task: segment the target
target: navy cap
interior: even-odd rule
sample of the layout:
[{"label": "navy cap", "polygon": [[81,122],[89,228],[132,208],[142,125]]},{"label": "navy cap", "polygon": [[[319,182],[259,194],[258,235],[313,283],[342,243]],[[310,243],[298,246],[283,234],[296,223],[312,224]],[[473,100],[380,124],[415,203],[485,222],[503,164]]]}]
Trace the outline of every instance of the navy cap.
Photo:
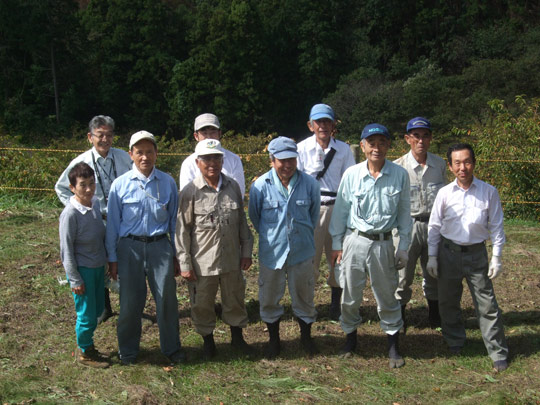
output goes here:
[{"label": "navy cap", "polygon": [[310,120],[316,120],[324,118],[332,119],[330,120],[335,121],[335,115],[333,110],[329,105],[323,104],[317,104],[312,107],[310,114]]},{"label": "navy cap", "polygon": [[362,129],[361,139],[365,139],[373,135],[380,134],[385,136],[386,138],[391,139],[390,135],[386,127],[380,124],[374,123],[365,126],[363,130]]},{"label": "navy cap", "polygon": [[425,118],[421,117],[415,117],[408,122],[407,125],[406,130],[407,128],[407,133],[416,128],[423,128],[427,129],[431,132],[431,126],[430,121]]},{"label": "navy cap", "polygon": [[298,158],[297,148],[297,144],[291,139],[286,137],[280,136],[280,137],[273,139],[268,146],[268,150],[275,158],[279,159]]}]

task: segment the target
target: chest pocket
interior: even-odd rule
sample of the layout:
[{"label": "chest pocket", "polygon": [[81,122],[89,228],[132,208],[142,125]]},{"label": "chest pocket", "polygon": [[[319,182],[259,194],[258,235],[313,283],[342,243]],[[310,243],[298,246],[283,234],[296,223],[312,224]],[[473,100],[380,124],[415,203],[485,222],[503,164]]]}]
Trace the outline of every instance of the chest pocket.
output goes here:
[{"label": "chest pocket", "polygon": [[381,193],[381,205],[382,213],[386,215],[392,215],[396,210],[400,197],[401,189],[394,186],[388,186],[383,189]]},{"label": "chest pocket", "polygon": [[427,203],[430,208],[430,210],[433,205],[438,192],[444,185],[445,184],[441,182],[439,183],[432,183],[428,184],[427,189]]},{"label": "chest pocket", "polygon": [[422,199],[421,192],[421,187],[417,184],[411,184],[410,189],[411,213],[412,212],[417,212],[421,210],[422,204],[421,197]]},{"label": "chest pocket", "polygon": [[200,229],[212,229],[216,227],[217,218],[216,211],[216,207],[208,205],[195,204],[194,206],[195,222],[195,226]]},{"label": "chest pocket", "polygon": [[310,209],[311,204],[311,200],[307,199],[303,199],[301,200],[296,200],[296,209],[298,216],[298,218],[304,220],[308,220],[310,216],[309,207]]},{"label": "chest pocket", "polygon": [[261,214],[261,218],[263,222],[270,223],[274,223],[278,222],[279,206],[279,202],[277,201],[265,201],[264,200]]},{"label": "chest pocket", "polygon": [[488,210],[486,204],[481,204],[475,207],[468,207],[466,210],[466,215],[471,223],[483,225],[487,225],[488,219]]},{"label": "chest pocket", "polygon": [[229,201],[223,203],[220,208],[221,221],[224,225],[228,225],[235,224],[239,222],[240,208],[239,204],[233,201]]},{"label": "chest pocket", "polygon": [[163,223],[167,222],[169,218],[169,214],[167,209],[168,207],[168,201],[165,202],[152,200],[150,202],[151,211],[154,218],[157,223]]},{"label": "chest pocket", "polygon": [[133,223],[138,221],[142,216],[142,211],[143,211],[141,199],[136,197],[124,198],[123,203],[122,212],[123,220],[129,223]]}]

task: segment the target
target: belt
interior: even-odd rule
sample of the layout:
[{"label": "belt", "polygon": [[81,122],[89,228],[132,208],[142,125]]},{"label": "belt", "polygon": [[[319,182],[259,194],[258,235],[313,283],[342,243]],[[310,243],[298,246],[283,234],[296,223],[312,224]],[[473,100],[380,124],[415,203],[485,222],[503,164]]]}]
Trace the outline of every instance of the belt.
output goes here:
[{"label": "belt", "polygon": [[145,243],[151,243],[162,239],[167,237],[167,234],[163,234],[152,236],[139,236],[130,234],[126,236],[126,238]]},{"label": "belt", "polygon": [[321,196],[337,197],[335,196],[337,196],[337,192],[325,191],[321,191]]},{"label": "belt", "polygon": [[352,229],[352,232],[371,240],[376,241],[389,240],[392,236],[392,232],[390,231],[383,233],[371,234],[360,231],[356,229]]},{"label": "belt", "polygon": [[459,245],[455,243],[450,240],[443,237],[443,243],[442,241],[443,246],[453,252],[458,252],[462,253],[479,251],[480,250],[485,249],[485,243],[483,242],[470,245]]},{"label": "belt", "polygon": [[418,222],[422,222],[425,223],[429,222],[430,216],[420,216],[416,217],[413,217],[414,220]]},{"label": "belt", "polygon": [[334,198],[333,200],[323,201],[321,201],[321,206],[327,206],[334,205],[336,201]]}]

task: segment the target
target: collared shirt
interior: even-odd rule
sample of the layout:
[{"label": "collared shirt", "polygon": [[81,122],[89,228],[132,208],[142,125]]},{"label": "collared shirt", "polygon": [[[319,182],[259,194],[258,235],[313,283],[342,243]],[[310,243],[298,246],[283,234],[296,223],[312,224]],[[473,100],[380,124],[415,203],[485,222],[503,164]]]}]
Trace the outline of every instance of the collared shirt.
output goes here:
[{"label": "collared shirt", "polygon": [[117,178],[113,183],[109,194],[106,239],[106,245],[109,262],[117,262],[117,256],[116,250],[118,239],[129,235],[140,236],[154,236],[169,233],[172,241],[174,241],[178,203],[177,185],[171,176],[155,168],[148,178],[138,171],[135,165],[132,170]]},{"label": "collared shirt", "polygon": [[298,178],[298,170],[295,171],[293,175],[290,179],[288,184],[287,187],[284,186],[279,178],[278,173],[274,170],[272,171],[271,172],[273,177],[273,181],[276,186],[284,197],[286,198],[287,200],[296,183]]},{"label": "collared shirt", "polygon": [[220,180],[222,185],[219,191],[208,185],[202,175],[197,176],[191,183],[187,185],[179,195],[179,208],[177,217],[176,236],[177,255],[182,271],[195,271],[196,276],[212,276],[240,270],[240,258],[251,258],[253,245],[253,237],[248,226],[243,204],[243,196],[236,181],[222,174]]},{"label": "collared shirt", "polygon": [[385,233],[397,228],[400,239],[399,250],[407,250],[409,245],[412,226],[412,221],[410,215],[410,188],[409,177],[406,170],[387,159],[379,175],[376,179],[370,174],[366,160],[348,169],[345,173],[340,185],[329,228],[329,232],[332,236],[332,250],[341,250],[344,236],[348,228],[371,234]]},{"label": "collared shirt", "polygon": [[[298,164],[297,169],[302,171],[315,178],[320,171],[324,169],[324,159],[333,147],[336,152],[325,174],[319,181],[321,191],[337,192],[342,177],[347,168],[351,167],[355,164],[355,160],[349,145],[332,137],[326,150],[320,146],[316,139],[316,135],[315,134],[304,140],[298,144],[298,156],[297,160]],[[335,199],[335,197],[325,196],[321,196],[321,202],[330,201]]]},{"label": "collared shirt", "polygon": [[81,154],[71,161],[58,180],[55,186],[55,190],[58,197],[64,205],[68,205],[70,197],[74,196],[69,187],[70,184],[68,176],[70,171],[77,163],[84,162],[94,169],[95,174],[96,188],[95,195],[98,199],[100,204],[100,210],[102,214],[107,214],[107,203],[105,199],[103,190],[107,196],[112,183],[116,178],[132,169],[132,161],[128,153],[120,149],[111,148],[104,159],[93,146],[91,149]]},{"label": "collared shirt", "polygon": [[[224,152],[223,161],[222,173],[235,180],[239,185],[242,195],[245,196],[245,180],[242,162],[239,156],[228,150],[223,148],[222,151]],[[184,187],[201,174],[197,166],[196,161],[197,156],[194,152],[184,160],[181,166],[179,178],[179,190],[182,191]]]},{"label": "collared shirt", "polygon": [[474,177],[469,189],[465,190],[458,185],[456,180],[441,189],[436,198],[432,211],[428,227],[428,255],[437,257],[441,235],[459,245],[470,245],[480,243],[491,238],[494,256],[501,256],[503,246],[505,242],[505,236],[503,226],[503,213],[499,195],[496,188]]},{"label": "collared shirt", "polygon": [[442,158],[429,152],[427,153],[426,164],[422,165],[415,159],[411,151],[394,161],[394,162],[406,169],[409,175],[410,183],[411,215],[414,217],[425,217],[429,216],[438,191],[447,183],[446,178],[446,163]]},{"label": "collared shirt", "polygon": [[298,180],[286,199],[274,182],[273,168],[260,177],[251,185],[248,211],[251,220],[259,235],[259,260],[265,267],[273,269],[281,269],[285,264],[293,265],[313,257],[315,253],[314,236],[314,230],[317,225],[320,208],[320,190],[318,182],[306,174],[297,170]]}]

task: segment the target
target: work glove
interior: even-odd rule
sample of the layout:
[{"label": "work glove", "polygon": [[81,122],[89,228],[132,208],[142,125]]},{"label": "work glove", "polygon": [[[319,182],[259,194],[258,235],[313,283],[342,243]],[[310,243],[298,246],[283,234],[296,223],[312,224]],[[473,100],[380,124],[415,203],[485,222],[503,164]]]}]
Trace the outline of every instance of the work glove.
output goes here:
[{"label": "work glove", "polygon": [[488,275],[489,279],[494,279],[500,274],[502,270],[502,266],[501,257],[499,256],[492,256],[491,262],[489,266]]},{"label": "work glove", "polygon": [[434,278],[438,278],[438,261],[436,256],[429,256],[426,268],[427,273],[432,277]]},{"label": "work glove", "polygon": [[408,259],[408,253],[407,251],[398,249],[396,252],[395,257],[395,264],[396,270],[399,270],[403,268],[407,265]]}]

